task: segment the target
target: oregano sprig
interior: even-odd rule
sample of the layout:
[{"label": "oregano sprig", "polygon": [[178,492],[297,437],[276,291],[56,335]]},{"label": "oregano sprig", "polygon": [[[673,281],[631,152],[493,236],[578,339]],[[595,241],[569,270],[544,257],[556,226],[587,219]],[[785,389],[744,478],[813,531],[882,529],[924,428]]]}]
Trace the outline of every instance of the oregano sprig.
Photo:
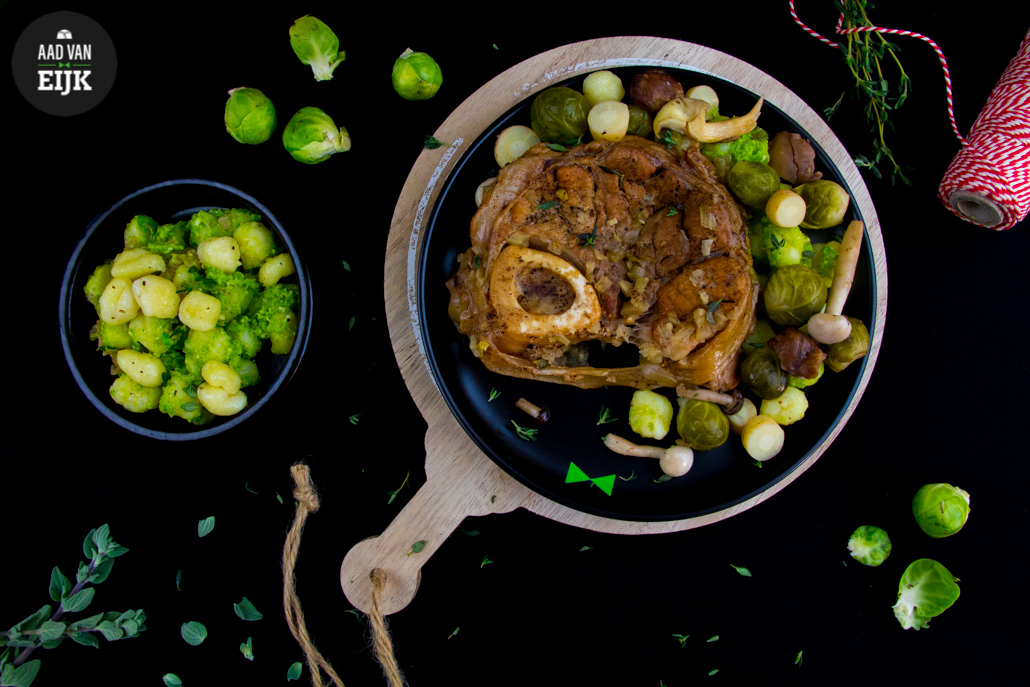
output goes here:
[{"label": "oregano sprig", "polygon": [[[103,583],[110,574],[115,558],[129,551],[111,538],[109,526],[106,524],[89,532],[84,540],[82,550],[89,562],[80,562],[75,575],[75,585],[56,565],[51,574],[49,592],[52,600],[58,604],[55,612],[48,604],[0,635],[0,686],[28,687],[34,680],[41,664],[39,659],[28,661],[29,655],[37,648],[53,649],[67,638],[85,646],[99,647],[99,634],[109,641],[138,636],[144,629],[145,613],[141,610],[128,610],[124,612],[102,612],[73,622],[61,621],[65,614],[84,611],[93,600],[95,589],[86,585]],[[12,649],[23,649],[15,656]]]}]

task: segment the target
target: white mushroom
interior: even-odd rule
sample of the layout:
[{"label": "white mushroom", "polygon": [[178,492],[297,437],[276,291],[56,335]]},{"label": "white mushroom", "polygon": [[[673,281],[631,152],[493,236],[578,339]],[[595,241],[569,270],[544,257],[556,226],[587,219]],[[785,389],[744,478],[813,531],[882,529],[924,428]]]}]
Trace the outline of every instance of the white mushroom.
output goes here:
[{"label": "white mushroom", "polygon": [[522,410],[541,423],[546,422],[550,416],[550,412],[548,406],[539,407],[524,398],[519,398],[515,406]]},{"label": "white mushroom", "polygon": [[847,317],[841,315],[853,281],[859,255],[864,226],[861,221],[856,220],[851,222],[843,237],[830,292],[827,300],[825,312],[813,315],[807,323],[808,334],[817,341],[824,344],[834,344],[845,340],[851,334],[851,324]]},{"label": "white mushroom", "polygon": [[666,128],[683,134],[692,140],[711,143],[730,140],[750,132],[756,127],[758,117],[764,100],[761,96],[750,112],[746,115],[716,122],[707,122],[706,117],[710,104],[704,100],[685,97],[670,100],[655,114],[653,126],[656,138],[660,136],[661,129]]},{"label": "white mushroom", "polygon": [[676,445],[666,449],[654,446],[643,446],[635,444],[623,438],[613,434],[609,434],[604,437],[604,444],[611,450],[622,455],[638,457],[659,458],[660,466],[664,473],[672,477],[682,476],[689,471],[693,463],[693,450],[688,447]]},{"label": "white mushroom", "polygon": [[692,399],[715,403],[723,407],[723,411],[728,415],[732,415],[739,411],[744,401],[743,396],[739,390],[735,389],[729,394],[697,387],[691,388],[683,384],[676,386],[676,393],[679,398]]}]

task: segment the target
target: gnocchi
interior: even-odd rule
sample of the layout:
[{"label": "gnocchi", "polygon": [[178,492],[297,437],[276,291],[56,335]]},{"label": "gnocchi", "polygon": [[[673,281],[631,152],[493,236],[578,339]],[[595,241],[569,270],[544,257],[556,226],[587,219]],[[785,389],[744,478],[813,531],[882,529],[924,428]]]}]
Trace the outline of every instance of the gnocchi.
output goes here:
[{"label": "gnocchi", "polygon": [[218,387],[225,390],[230,396],[240,391],[242,383],[241,377],[233,368],[226,364],[215,360],[208,360],[203,365],[201,371],[201,375],[206,382],[214,387]]},{"label": "gnocchi", "polygon": [[204,382],[197,389],[197,398],[203,407],[213,414],[219,416],[229,416],[237,414],[247,406],[247,397],[243,391],[239,391],[233,394],[228,393],[225,389]]},{"label": "gnocchi", "polygon": [[177,316],[180,303],[180,298],[174,283],[163,277],[156,275],[147,275],[136,279],[132,283],[132,293],[135,300],[143,314],[149,317],[172,318]]},{"label": "gnocchi", "polygon": [[277,256],[269,258],[261,266],[258,273],[258,279],[260,284],[265,287],[278,283],[281,278],[295,274],[295,268],[292,259],[288,253],[284,253]]},{"label": "gnocchi", "polygon": [[123,349],[118,351],[115,358],[117,366],[134,381],[141,385],[148,388],[161,386],[163,382],[163,376],[166,371],[165,365],[154,355],[130,349]]},{"label": "gnocchi", "polygon": [[123,278],[131,281],[144,275],[162,273],[166,268],[166,263],[160,255],[150,252],[143,248],[133,248],[124,251],[116,256],[111,268],[111,275],[115,278]]},{"label": "gnocchi", "polygon": [[132,284],[127,278],[115,277],[110,280],[98,299],[98,307],[100,318],[105,324],[117,325],[127,323],[133,319],[139,311],[139,307],[132,293]]},{"label": "gnocchi", "polygon": [[191,329],[201,331],[210,331],[217,325],[219,316],[221,312],[221,303],[217,298],[199,291],[192,291],[182,298],[179,305],[178,314],[180,321]]},{"label": "gnocchi", "polygon": [[201,242],[197,248],[197,256],[205,267],[209,265],[228,273],[235,272],[241,263],[239,245],[235,238],[227,236],[207,239]]}]

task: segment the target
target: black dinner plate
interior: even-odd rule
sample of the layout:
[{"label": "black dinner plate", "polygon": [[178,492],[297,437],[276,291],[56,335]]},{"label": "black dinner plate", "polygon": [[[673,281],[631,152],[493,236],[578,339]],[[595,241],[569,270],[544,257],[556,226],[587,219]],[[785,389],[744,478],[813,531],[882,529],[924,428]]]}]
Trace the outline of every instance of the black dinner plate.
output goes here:
[{"label": "black dinner plate", "polygon": [[[502,129],[513,124],[529,125],[532,96],[507,111],[477,138],[447,178],[430,216],[420,256],[419,311],[424,345],[434,378],[452,412],[479,447],[508,473],[534,491],[575,510],[613,519],[636,521],[683,520],[727,509],[768,490],[796,470],[825,440],[842,418],[868,362],[867,357],[838,373],[827,370],[822,379],[806,391],[810,406],[803,420],[785,428],[786,443],[780,454],[758,466],[746,453],[737,434],[715,450],[696,452],[693,468],[684,476],[664,481],[657,460],[621,456],[607,450],[600,439],[610,431],[638,443],[670,445],[677,439],[675,425],[662,442],[643,440],[629,429],[627,418],[633,388],[619,387],[585,390],[571,386],[505,376],[488,371],[470,352],[467,339],[459,333],[447,314],[449,293],[444,283],[458,268],[456,257],[470,246],[469,225],[476,208],[473,196],[478,185],[499,171],[493,157],[493,140]],[[721,78],[686,70],[666,69],[687,88],[708,84],[720,95],[720,113],[733,116],[748,112],[759,96]],[[868,252],[865,240],[847,306],[847,314],[861,319],[874,332],[875,276]],[[807,132],[767,100],[758,123],[771,137],[782,130],[795,132],[809,139],[817,151],[817,169],[853,193],[824,150]],[[592,341],[589,362],[596,366],[637,365],[637,347],[628,345],[603,349]],[[590,481],[565,482],[572,463],[591,478],[616,475],[611,496]],[[853,220],[863,220],[853,201],[842,225],[832,229],[806,232],[815,243],[832,240]],[[541,426],[514,405],[521,396],[551,410],[551,419]],[[519,438],[513,423],[538,429],[535,442]],[[611,69],[626,83],[646,67]],[[583,76],[558,83],[581,91]],[[607,408],[614,422],[598,424],[602,408]],[[656,389],[675,402],[673,389]],[[760,406],[760,400],[742,386],[744,394]],[[494,389],[500,394],[489,400]]]}]

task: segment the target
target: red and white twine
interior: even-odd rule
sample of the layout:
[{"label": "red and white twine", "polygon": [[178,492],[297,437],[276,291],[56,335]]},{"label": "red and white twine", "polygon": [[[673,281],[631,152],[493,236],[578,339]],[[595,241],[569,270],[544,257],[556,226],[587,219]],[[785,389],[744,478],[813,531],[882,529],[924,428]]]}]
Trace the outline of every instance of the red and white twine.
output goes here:
[{"label": "red and white twine", "polygon": [[[844,16],[842,11],[835,26],[835,34],[842,35],[870,31],[918,38],[929,44],[940,60],[944,75],[948,114],[952,129],[962,147],[949,166],[938,189],[938,197],[957,216],[972,223],[1000,230],[1010,228],[1030,213],[1030,31],[1025,37],[1016,56],[1012,59],[969,132],[968,138],[963,138],[959,131],[954,114],[951,78],[944,53],[931,38],[916,32],[873,26],[843,28]],[[803,23],[797,15],[793,0],[789,0],[790,13],[797,24],[813,37],[834,48],[838,44],[821,35]]]}]

